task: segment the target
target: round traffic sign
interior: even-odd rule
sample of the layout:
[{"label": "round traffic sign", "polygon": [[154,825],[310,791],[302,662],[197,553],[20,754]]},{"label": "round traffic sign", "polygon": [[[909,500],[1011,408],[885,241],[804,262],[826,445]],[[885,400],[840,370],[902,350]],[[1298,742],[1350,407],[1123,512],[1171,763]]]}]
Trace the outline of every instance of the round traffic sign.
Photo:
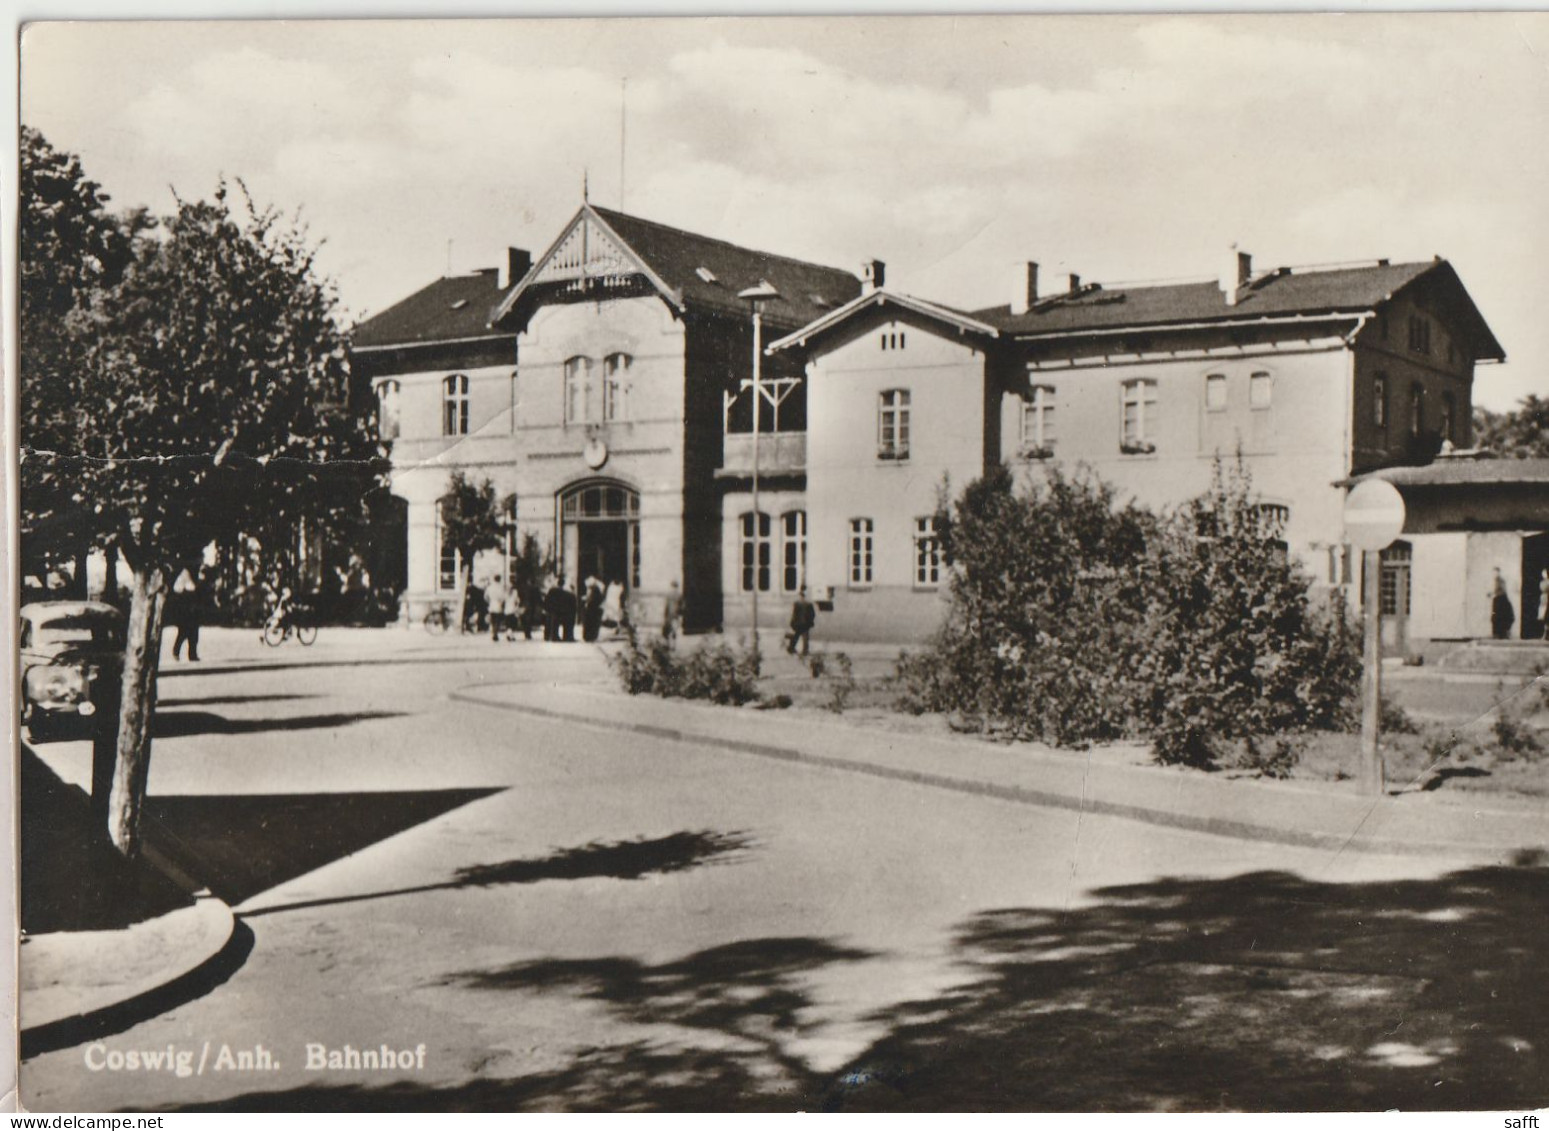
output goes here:
[{"label": "round traffic sign", "polygon": [[1406,514],[1404,501],[1400,493],[1391,483],[1381,479],[1369,479],[1355,486],[1347,496],[1344,509],[1344,521],[1347,540],[1357,549],[1374,552],[1387,548],[1403,530]]}]

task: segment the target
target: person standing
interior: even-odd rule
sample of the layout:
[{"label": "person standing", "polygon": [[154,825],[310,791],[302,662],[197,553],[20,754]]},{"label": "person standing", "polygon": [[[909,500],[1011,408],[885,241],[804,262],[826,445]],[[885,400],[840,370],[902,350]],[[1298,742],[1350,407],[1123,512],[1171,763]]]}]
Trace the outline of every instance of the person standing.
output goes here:
[{"label": "person standing", "polygon": [[491,641],[499,641],[502,631],[508,626],[505,611],[507,592],[503,579],[498,575],[489,581],[484,590],[485,599],[487,603],[491,637]]},{"label": "person standing", "polygon": [[661,632],[665,639],[672,640],[676,638],[681,628],[682,612],[682,600],[678,580],[673,580],[670,585],[670,590],[664,602]]},{"label": "person standing", "polygon": [[603,618],[603,590],[600,582],[594,577],[587,577],[586,582],[581,615],[582,621],[582,637],[584,642],[596,642],[600,635],[600,630]]},{"label": "person standing", "polygon": [[1541,573],[1539,580],[1539,601],[1538,612],[1540,635],[1544,640],[1549,641],[1549,567]]},{"label": "person standing", "polygon": [[608,582],[604,593],[602,617],[602,625],[618,631],[624,619],[623,592],[623,586],[616,580]]},{"label": "person standing", "polygon": [[192,569],[182,571],[174,583],[171,600],[173,619],[176,631],[172,652],[174,659],[182,659],[180,654],[186,642],[189,661],[196,662],[200,659],[198,652],[201,618],[200,599],[200,584]]},{"label": "person standing", "polygon": [[1508,596],[1504,579],[1499,568],[1495,567],[1491,594],[1491,620],[1493,638],[1500,640],[1508,639],[1515,620],[1515,610]]},{"label": "person standing", "polygon": [[793,603],[790,624],[790,630],[787,636],[787,652],[794,655],[799,641],[801,656],[806,657],[809,653],[810,633],[815,626],[816,616],[816,606],[809,600],[806,588],[802,586],[799,590],[797,597]]}]

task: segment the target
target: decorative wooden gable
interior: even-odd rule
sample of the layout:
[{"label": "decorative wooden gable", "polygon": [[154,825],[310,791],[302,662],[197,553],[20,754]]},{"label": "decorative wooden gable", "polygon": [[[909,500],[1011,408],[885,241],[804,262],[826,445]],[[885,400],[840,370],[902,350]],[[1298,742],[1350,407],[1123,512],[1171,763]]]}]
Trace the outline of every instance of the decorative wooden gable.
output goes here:
[{"label": "decorative wooden gable", "polygon": [[520,306],[527,311],[538,305],[577,302],[658,294],[678,310],[682,307],[681,296],[665,283],[638,254],[613,231],[609,225],[588,206],[584,206],[524,280],[503,302],[493,321],[498,326],[520,316],[512,313]]},{"label": "decorative wooden gable", "polygon": [[644,264],[588,210],[579,214],[568,232],[555,244],[537,270],[532,279],[535,284],[566,282],[581,279],[634,275],[644,271]]}]

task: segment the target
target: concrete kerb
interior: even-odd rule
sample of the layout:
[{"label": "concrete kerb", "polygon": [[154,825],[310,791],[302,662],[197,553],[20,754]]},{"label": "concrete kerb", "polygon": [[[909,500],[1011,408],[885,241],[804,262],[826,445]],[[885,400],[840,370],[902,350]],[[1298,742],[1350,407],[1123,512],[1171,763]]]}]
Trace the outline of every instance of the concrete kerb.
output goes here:
[{"label": "concrete kerb", "polygon": [[19,1006],[22,1055],[26,1057],[124,1028],[200,993],[207,985],[222,981],[247,953],[241,942],[248,936],[224,901],[202,892],[191,905],[125,928],[94,931],[56,932],[26,936],[20,951],[20,991]]},{"label": "concrete kerb", "polygon": [[[1540,812],[1526,836],[1507,843],[1493,833],[1501,828],[1521,829],[1524,809],[1500,813],[1472,808],[1449,814],[1456,821],[1468,817],[1468,831],[1487,830],[1483,838],[1434,839],[1437,811],[1410,815],[1398,809],[1402,799],[1371,800],[1352,795],[1303,790],[1283,784],[1241,780],[1193,780],[1153,767],[1105,767],[1081,772],[1075,788],[1045,772],[1043,783],[1026,785],[893,764],[858,754],[857,729],[844,723],[829,724],[833,737],[851,756],[822,753],[790,743],[754,740],[725,733],[729,724],[746,721],[731,708],[671,701],[675,723],[610,718],[583,709],[554,706],[552,700],[568,691],[603,701],[632,702],[623,692],[592,686],[581,689],[543,688],[548,704],[529,701],[531,687],[486,684],[451,694],[454,700],[618,732],[623,732],[1025,804],[1112,816],[1224,837],[1322,849],[1404,855],[1451,856],[1501,863],[1523,849],[1543,851],[1549,844],[1549,823]],[[1203,803],[1225,798],[1256,803],[1236,806],[1287,818],[1273,823],[1188,809],[1188,794],[1198,805],[1206,792],[1216,795]],[[1381,835],[1395,824],[1418,824],[1433,835]],[[1130,791],[1146,794],[1144,802],[1115,796]],[[822,725],[805,718],[807,726]]]}]

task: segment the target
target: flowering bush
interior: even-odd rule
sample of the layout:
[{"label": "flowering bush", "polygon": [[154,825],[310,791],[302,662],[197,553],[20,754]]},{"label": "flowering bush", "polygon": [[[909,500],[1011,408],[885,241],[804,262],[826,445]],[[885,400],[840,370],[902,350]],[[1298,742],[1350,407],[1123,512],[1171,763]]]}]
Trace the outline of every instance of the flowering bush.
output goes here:
[{"label": "flowering bush", "polygon": [[627,693],[691,699],[706,699],[719,704],[736,705],[757,701],[760,696],[757,685],[761,669],[761,657],[755,649],[749,648],[740,651],[723,642],[703,645],[690,652],[680,653],[669,638],[652,635],[643,642],[632,623],[625,628],[625,647],[608,659]]}]

